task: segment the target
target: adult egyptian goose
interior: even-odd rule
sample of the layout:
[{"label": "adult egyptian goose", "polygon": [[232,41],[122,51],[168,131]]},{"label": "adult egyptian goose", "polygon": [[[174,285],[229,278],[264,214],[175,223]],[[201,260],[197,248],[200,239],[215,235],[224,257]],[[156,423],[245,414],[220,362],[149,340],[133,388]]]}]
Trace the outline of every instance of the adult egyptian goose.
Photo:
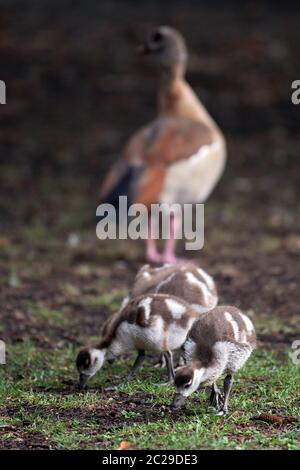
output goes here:
[{"label": "adult egyptian goose", "polygon": [[[209,196],[222,174],[226,157],[226,147],[224,138],[220,130],[185,79],[187,59],[187,49],[183,37],[173,28],[161,26],[148,38],[142,47],[143,52],[154,55],[160,67],[160,83],[158,95],[158,117],[137,131],[131,138],[125,147],[120,158],[113,166],[104,181],[101,192],[101,201],[115,203],[119,195],[127,195],[130,202],[143,203],[149,211],[153,203],[179,204],[190,203],[203,203]],[[174,212],[171,216],[169,237],[166,241],[164,253],[159,255],[153,235],[153,222],[149,216],[149,226],[146,251],[147,261],[159,263],[174,263],[178,260],[175,255],[175,235],[179,220]]]},{"label": "adult egyptian goose", "polygon": [[174,372],[172,358],[172,351],[181,347],[185,340],[188,332],[194,321],[198,318],[198,314],[187,302],[174,296],[159,294],[150,294],[132,299],[118,314],[113,316],[113,321],[107,325],[105,336],[101,339],[99,345],[93,348],[85,348],[78,353],[76,363],[80,378],[80,387],[84,387],[90,377],[100,370],[105,360],[114,358],[134,350],[138,351],[138,355],[131,371],[127,377],[126,382],[132,379],[134,373],[143,362],[146,351],[163,354],[166,361],[170,382],[174,377]]},{"label": "adult egyptian goose", "polygon": [[[233,381],[233,374],[241,369],[251,354],[256,344],[256,336],[254,327],[250,319],[237,308],[230,306],[220,306],[203,315],[194,323],[182,348],[184,352],[185,359],[188,363],[176,371],[175,384],[177,391],[173,401],[173,407],[180,407],[186,398],[200,387],[212,386],[210,403],[216,407],[219,415],[225,415],[228,411],[228,401]],[[224,397],[219,390],[216,382],[225,373],[224,386]]]}]

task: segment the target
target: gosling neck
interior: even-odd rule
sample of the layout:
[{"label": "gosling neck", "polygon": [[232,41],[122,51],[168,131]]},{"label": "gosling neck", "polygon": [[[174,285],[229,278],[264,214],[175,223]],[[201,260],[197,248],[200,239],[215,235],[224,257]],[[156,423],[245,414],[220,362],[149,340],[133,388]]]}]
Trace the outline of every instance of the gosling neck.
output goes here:
[{"label": "gosling neck", "polygon": [[[218,354],[214,354],[212,359],[210,363],[206,366],[202,375],[201,380],[202,385],[206,386],[207,385],[212,385],[223,373],[226,367],[227,359],[227,354],[223,355],[216,353]],[[198,369],[202,369],[201,364],[196,364],[196,368]]]}]

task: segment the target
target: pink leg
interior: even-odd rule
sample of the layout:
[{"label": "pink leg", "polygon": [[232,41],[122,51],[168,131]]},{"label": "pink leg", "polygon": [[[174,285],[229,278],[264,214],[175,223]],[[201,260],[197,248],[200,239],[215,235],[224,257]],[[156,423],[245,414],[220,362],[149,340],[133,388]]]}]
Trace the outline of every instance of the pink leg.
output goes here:
[{"label": "pink leg", "polygon": [[170,229],[169,238],[166,240],[164,253],[162,254],[161,258],[161,262],[164,263],[170,264],[174,264],[187,263],[185,262],[196,264],[196,262],[192,260],[188,259],[177,258],[175,253],[176,241],[175,237],[176,231],[181,220],[177,218],[173,215],[171,215],[170,218]]},{"label": "pink leg", "polygon": [[178,220],[174,215],[170,215],[170,229],[169,238],[166,240],[164,254],[163,252],[162,258],[162,262],[171,264],[176,263],[181,261],[176,258],[175,249],[176,245],[176,241],[175,236],[178,225]]},{"label": "pink leg", "polygon": [[146,257],[147,261],[155,263],[160,263],[161,261],[161,255],[158,253],[156,245],[156,240],[152,238],[152,232],[153,234],[152,226],[152,222],[150,217],[149,221],[148,230],[148,237],[146,241]]}]

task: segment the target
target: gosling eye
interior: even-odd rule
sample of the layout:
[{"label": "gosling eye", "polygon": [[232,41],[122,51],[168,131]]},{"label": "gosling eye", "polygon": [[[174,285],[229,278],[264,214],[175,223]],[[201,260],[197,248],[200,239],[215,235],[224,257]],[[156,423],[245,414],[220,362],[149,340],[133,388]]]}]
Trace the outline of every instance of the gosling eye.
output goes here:
[{"label": "gosling eye", "polygon": [[183,386],[183,388],[189,388],[192,384],[193,380],[191,380],[193,379],[189,380],[189,382],[185,383]]}]

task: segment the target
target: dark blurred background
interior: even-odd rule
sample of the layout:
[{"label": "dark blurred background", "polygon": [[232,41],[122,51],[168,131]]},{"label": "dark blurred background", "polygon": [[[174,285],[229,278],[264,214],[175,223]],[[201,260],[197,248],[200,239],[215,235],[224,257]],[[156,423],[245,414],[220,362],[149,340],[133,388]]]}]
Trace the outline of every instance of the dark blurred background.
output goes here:
[{"label": "dark blurred background", "polygon": [[291,104],[291,82],[300,77],[299,56],[299,8],[296,3],[258,2],[159,1],[75,0],[2,0],[0,23],[0,78],[7,84],[7,104],[0,107],[0,188],[1,229],[32,223],[36,218],[49,226],[60,222],[61,211],[71,213],[77,200],[81,216],[74,224],[74,229],[94,224],[92,218],[98,202],[99,185],[107,168],[117,156],[131,133],[154,116],[156,111],[155,81],[150,66],[135,54],[138,41],[152,25],[167,24],[178,28],[186,38],[190,51],[188,80],[226,135],[229,145],[229,159],[225,179],[218,189],[222,194],[232,190],[235,183],[239,192],[261,191],[261,200],[250,201],[253,213],[257,204],[266,202],[265,198],[285,200],[285,190],[299,191],[300,166],[299,159],[299,120],[300,108]]},{"label": "dark blurred background", "polygon": [[[205,1],[45,0],[2,0],[0,22],[0,78],[7,84],[7,104],[0,107],[0,334],[14,340],[32,339],[51,347],[78,340],[79,335],[94,335],[106,315],[116,309],[144,260],[144,245],[135,241],[103,243],[96,239],[94,212],[99,202],[99,188],[106,170],[118,156],[127,137],[156,114],[156,80],[150,64],[136,55],[136,47],[150,27],[165,23],[178,28],[186,38],[190,51],[187,79],[224,132],[228,143],[228,162],[223,178],[205,206],[205,246],[201,252],[189,254],[216,278],[221,303],[231,303],[242,307],[256,323],[263,318],[268,322],[263,339],[266,344],[289,344],[299,330],[300,229],[299,204],[300,182],[300,142],[299,127],[300,107],[291,103],[291,83],[300,77],[299,54],[300,34],[299,7],[296,2]],[[36,304],[57,311],[70,318],[69,330],[35,317]]]},{"label": "dark blurred background", "polygon": [[[300,2],[283,1],[211,0],[0,0],[0,77],[7,85],[7,104],[0,106],[0,337],[7,345],[7,367],[0,367],[0,447],[28,449],[68,448],[121,448],[124,443],[138,449],[148,446],[162,447],[167,432],[171,448],[182,448],[186,441],[190,446],[215,448],[297,448],[298,432],[288,420],[299,411],[299,388],[296,383],[296,367],[288,358],[292,343],[300,338],[300,135],[299,130],[300,106],[291,104],[292,82],[300,78]],[[246,375],[238,379],[232,417],[223,424],[203,415],[197,400],[180,414],[168,414],[167,396],[157,401],[149,387],[138,385],[131,393],[102,394],[105,376],[115,383],[121,382],[127,366],[124,362],[101,378],[86,396],[75,397],[73,388],[75,348],[98,343],[103,322],[119,308],[144,260],[143,241],[99,241],[96,237],[95,209],[98,205],[101,182],[108,168],[118,156],[128,137],[156,114],[156,78],[150,63],[136,54],[137,45],[151,26],[166,24],[178,28],[185,37],[190,51],[187,79],[225,134],[228,145],[228,159],[224,176],[205,205],[205,243],[202,251],[186,253],[178,245],[178,255],[191,258],[215,278],[220,304],[240,307],[253,321],[258,334],[259,350]],[[249,421],[255,410],[268,416],[268,423]],[[152,380],[153,372],[145,367],[143,378]],[[202,429],[208,427],[207,438],[202,439]],[[154,429],[157,438],[148,440]],[[283,423],[275,428],[275,418]],[[143,431],[150,422],[149,433]]]}]

